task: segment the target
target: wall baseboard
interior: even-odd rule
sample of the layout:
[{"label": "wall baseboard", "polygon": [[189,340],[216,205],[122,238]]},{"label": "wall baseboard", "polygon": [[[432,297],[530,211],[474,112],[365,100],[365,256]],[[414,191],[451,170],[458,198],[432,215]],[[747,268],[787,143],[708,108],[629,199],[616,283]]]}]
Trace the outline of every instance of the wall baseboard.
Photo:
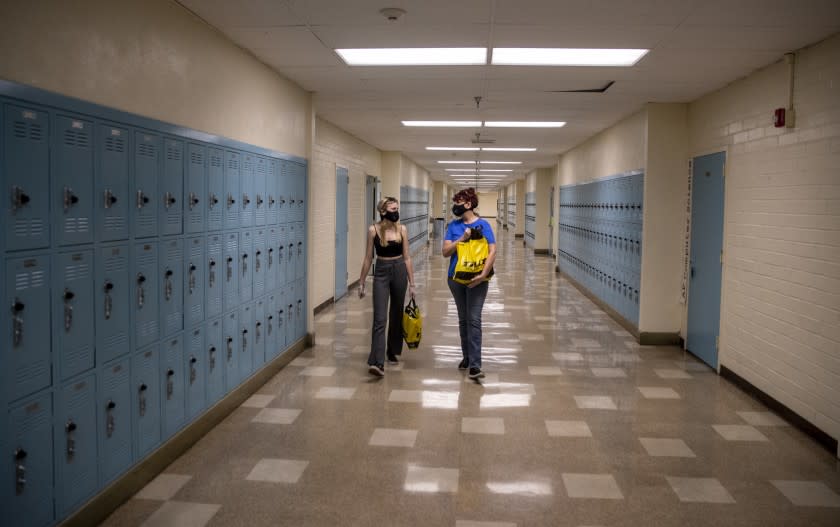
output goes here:
[{"label": "wall baseboard", "polygon": [[519,239],[524,238],[524,234],[520,234],[518,233],[516,234],[515,235],[515,239]]},{"label": "wall baseboard", "polygon": [[66,527],[98,525],[124,503],[130,499],[139,491],[221,422],[298,355],[314,340],[314,334],[309,333],[305,338],[301,339],[284,353],[266,365],[258,372],[215,404],[193,422],[185,427],[137,464],[91,499],[79,510],[64,520],[60,525]]},{"label": "wall baseboard", "polygon": [[635,337],[636,341],[639,342],[639,332],[636,326],[591,292],[585,287],[567,274],[563,272],[556,265],[555,272],[560,274],[563,278],[567,280],[580,292],[608,314],[613,319]]},{"label": "wall baseboard", "polygon": [[670,345],[678,346],[682,347],[682,339],[678,333],[666,332],[640,332],[639,337],[639,345],[655,345],[659,346]]},{"label": "wall baseboard", "polygon": [[313,313],[313,315],[317,315],[325,309],[329,307],[335,303],[334,297],[330,297],[330,298],[320,304],[314,308]]},{"label": "wall baseboard", "polygon": [[544,255],[548,256],[549,254],[549,250],[547,249],[534,249],[534,251],[533,251],[535,255]]},{"label": "wall baseboard", "polygon": [[762,403],[809,436],[836,457],[840,457],[840,450],[838,450],[838,439],[832,437],[827,433],[782,403],[760,389],[722,364],[720,370],[720,376],[729,381],[754,398]]}]

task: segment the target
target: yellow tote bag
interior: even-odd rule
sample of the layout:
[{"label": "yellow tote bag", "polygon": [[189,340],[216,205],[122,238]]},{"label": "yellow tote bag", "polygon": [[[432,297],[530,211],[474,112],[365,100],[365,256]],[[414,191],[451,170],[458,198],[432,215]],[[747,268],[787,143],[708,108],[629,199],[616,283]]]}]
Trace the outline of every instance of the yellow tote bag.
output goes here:
[{"label": "yellow tote bag", "polygon": [[409,349],[416,349],[419,345],[422,334],[422,317],[414,298],[411,298],[410,302],[405,306],[402,321],[402,331],[403,337]]},{"label": "yellow tote bag", "polygon": [[[457,259],[453,279],[455,281],[462,284],[469,284],[471,280],[482,272],[489,254],[489,244],[484,236],[480,238],[457,243]],[[493,269],[485,280],[488,281],[493,274]]]}]

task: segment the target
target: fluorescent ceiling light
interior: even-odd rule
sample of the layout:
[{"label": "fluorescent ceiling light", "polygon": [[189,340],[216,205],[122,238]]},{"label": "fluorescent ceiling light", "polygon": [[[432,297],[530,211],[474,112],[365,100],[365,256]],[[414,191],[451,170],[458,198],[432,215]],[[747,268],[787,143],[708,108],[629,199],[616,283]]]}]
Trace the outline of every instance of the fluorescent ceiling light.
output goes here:
[{"label": "fluorescent ceiling light", "polygon": [[480,169],[480,172],[484,173],[485,172],[511,172],[514,170],[510,169]]},{"label": "fluorescent ceiling light", "polygon": [[538,121],[486,121],[483,126],[490,127],[511,127],[534,128],[557,128],[565,126],[566,122]]},{"label": "fluorescent ceiling light", "polygon": [[441,161],[437,161],[437,163],[442,164],[474,164],[477,162],[476,161],[454,160],[439,160]]},{"label": "fluorescent ceiling light", "polygon": [[487,63],[487,48],[374,48],[356,49],[335,49],[336,53],[349,65],[354,66],[411,66],[434,65],[483,65]]},{"label": "fluorescent ceiling light", "polygon": [[536,148],[530,147],[482,147],[481,150],[486,151],[500,151],[521,152],[532,152],[537,150]]},{"label": "fluorescent ceiling light", "polygon": [[435,151],[478,151],[481,149],[477,147],[426,147],[426,150]]},{"label": "fluorescent ceiling light", "polygon": [[480,164],[502,164],[515,165],[519,165],[523,163],[520,161],[480,161]]},{"label": "fluorescent ceiling light", "polygon": [[650,50],[646,49],[604,49],[582,48],[494,48],[492,54],[492,65],[521,65],[554,66],[633,66]]},{"label": "fluorescent ceiling light", "polygon": [[482,121],[407,121],[403,120],[402,125],[410,127],[482,127]]}]

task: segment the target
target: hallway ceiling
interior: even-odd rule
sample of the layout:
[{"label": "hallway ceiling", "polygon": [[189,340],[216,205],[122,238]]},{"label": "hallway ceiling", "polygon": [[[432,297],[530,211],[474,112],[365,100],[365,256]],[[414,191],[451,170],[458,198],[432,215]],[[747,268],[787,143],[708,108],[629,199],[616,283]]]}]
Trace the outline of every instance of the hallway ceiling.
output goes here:
[{"label": "hallway ceiling", "polygon": [[[431,172],[433,179],[452,181],[437,160],[476,160],[476,152],[429,152],[427,146],[470,146],[476,132],[495,141],[494,147],[537,147],[536,153],[480,152],[480,160],[523,161],[508,175],[516,179],[536,168],[554,166],[557,156],[642,108],[646,102],[689,102],[781,59],[784,53],[810,45],[840,31],[840,0],[422,0],[180,0],[178,2],[282,75],[311,92],[318,115],[381,150],[401,152]],[[427,66],[415,67],[347,67],[333,49],[371,47],[488,47],[649,48],[650,52],[633,67]],[[558,129],[470,128],[410,128],[402,126],[401,120],[524,120],[567,121],[567,126]],[[407,14],[391,23],[378,12],[385,7],[403,8]],[[616,81],[605,93],[561,93],[557,91],[600,88],[610,81]],[[474,102],[477,96],[482,98],[479,109]]]}]

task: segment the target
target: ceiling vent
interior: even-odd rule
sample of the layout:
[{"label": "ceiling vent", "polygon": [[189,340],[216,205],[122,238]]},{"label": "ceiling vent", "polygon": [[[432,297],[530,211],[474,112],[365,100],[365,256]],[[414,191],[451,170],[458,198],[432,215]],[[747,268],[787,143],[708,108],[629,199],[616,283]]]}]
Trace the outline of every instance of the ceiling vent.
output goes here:
[{"label": "ceiling vent", "polygon": [[470,141],[474,144],[493,144],[497,143],[495,139],[486,138],[482,138],[480,133],[476,132],[474,138]]},{"label": "ceiling vent", "polygon": [[603,93],[607,91],[616,81],[608,81],[603,87],[597,88],[584,89],[566,90],[550,90],[546,93]]}]

